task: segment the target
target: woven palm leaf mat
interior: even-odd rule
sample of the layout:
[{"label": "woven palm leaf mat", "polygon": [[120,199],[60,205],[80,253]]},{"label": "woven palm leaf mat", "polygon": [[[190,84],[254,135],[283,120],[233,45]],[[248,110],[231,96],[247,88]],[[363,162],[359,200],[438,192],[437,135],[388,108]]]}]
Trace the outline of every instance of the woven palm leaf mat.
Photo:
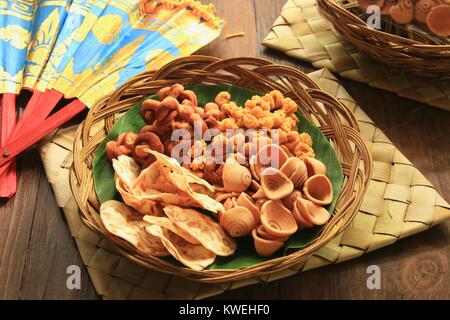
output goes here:
[{"label": "woven palm leaf mat", "polygon": [[395,71],[363,54],[350,44],[341,38],[339,34],[327,20],[320,13],[315,0],[288,0],[284,6],[279,16],[274,23],[271,30],[263,42],[264,46],[281,51],[290,56],[310,63],[317,68],[327,68],[345,78],[368,84],[370,86],[392,92],[404,97],[446,110],[450,111],[450,81],[445,83],[438,80],[423,79]]},{"label": "woven palm leaf mat", "polygon": [[450,218],[450,206],[437,192],[427,179],[413,166],[359,107],[351,97],[328,70],[323,69],[309,74],[324,90],[335,96],[353,112],[358,120],[361,132],[367,140],[374,159],[374,170],[373,177],[359,212],[349,228],[333,240],[305,262],[287,270],[259,278],[221,284],[201,284],[148,270],[131,262],[118,254],[108,240],[102,238],[85,227],[79,217],[76,204],[72,197],[69,185],[69,169],[72,163],[72,148],[75,131],[75,127],[62,130],[44,140],[39,147],[48,179],[54,191],[58,205],[62,208],[70,229],[97,293],[102,297],[108,299],[200,299],[216,295],[223,292],[255,283],[272,281],[289,276],[302,271],[355,258],[365,253],[394,243],[399,239],[425,230]]}]

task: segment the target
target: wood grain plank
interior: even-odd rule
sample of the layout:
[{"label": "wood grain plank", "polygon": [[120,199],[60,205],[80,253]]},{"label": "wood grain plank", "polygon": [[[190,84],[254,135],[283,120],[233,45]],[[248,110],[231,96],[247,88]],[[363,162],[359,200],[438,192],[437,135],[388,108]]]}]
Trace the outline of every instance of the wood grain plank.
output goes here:
[{"label": "wood grain plank", "polygon": [[[266,285],[259,284],[232,291],[214,298],[233,299],[326,299],[372,299],[433,298],[450,299],[448,286],[450,282],[449,263],[450,252],[448,243],[450,223],[446,223],[414,236],[401,240],[393,245],[344,263],[313,270]],[[82,265],[81,259],[60,211],[57,207],[36,152],[29,152],[19,162],[20,179],[18,192],[13,199],[0,205],[0,298],[7,299],[94,299],[98,298],[83,267],[82,273],[82,289],[71,291],[65,287],[67,265]],[[376,123],[411,161],[428,177],[446,199],[450,201],[450,140],[446,131],[450,122],[450,113],[438,110],[359,83],[343,80],[344,86]],[[226,33],[245,32],[245,36],[226,40],[225,33],[218,39],[198,52],[223,58],[242,56],[259,56],[277,63],[287,64],[306,71],[314,70],[311,66],[288,57],[274,50],[267,49],[260,45],[280,11],[286,0],[212,0],[221,16],[229,22]],[[368,290],[365,284],[367,278],[366,267],[374,264],[380,266],[382,277],[381,290]]]},{"label": "wood grain plank", "polygon": [[248,300],[275,300],[281,298],[280,293],[281,287],[279,286],[280,282],[278,281],[268,283],[264,284],[257,284],[233,290],[220,295],[214,296],[211,300]]},{"label": "wood grain plank", "polygon": [[257,48],[258,56],[269,60],[273,62],[290,66],[301,69],[305,72],[310,72],[315,69],[309,64],[290,57],[279,51],[264,47],[261,44],[269,32],[274,22],[279,15],[287,0],[253,0],[256,20],[256,27],[257,31],[256,35],[257,41]]},{"label": "wood grain plank", "polygon": [[[305,299],[437,299],[446,299],[450,297],[448,290],[449,277],[448,270],[448,226],[441,225],[423,233],[404,239],[391,246],[367,254],[357,259],[340,264],[305,272],[288,279],[280,280],[281,295],[284,298],[295,297]],[[365,272],[370,265],[376,265],[380,267],[381,273],[381,290],[369,290],[365,284],[369,275]]]},{"label": "wood grain plank", "polygon": [[[20,299],[96,299],[97,295],[90,281],[89,277],[78,252],[63,215],[61,211],[58,207],[50,186],[45,177],[44,172],[42,172],[42,178],[39,182],[38,189],[43,194],[37,197],[33,222],[33,227],[29,241],[28,254],[26,258],[22,279],[20,294]],[[72,289],[68,289],[66,284],[68,276],[67,268],[72,265],[78,266],[82,270],[81,275],[81,288],[84,290]],[[39,167],[43,171],[43,167]]]},{"label": "wood grain plank", "polygon": [[[217,15],[226,20],[226,28],[220,37],[202,49],[197,53],[224,58],[229,58],[243,56],[255,56],[259,45],[255,36],[256,32],[255,17],[255,13],[252,0],[229,0],[225,1],[221,0],[213,0],[209,2],[214,4],[217,10]],[[235,33],[237,32],[245,32],[244,36],[228,39],[225,38],[228,33]]]},{"label": "wood grain plank", "polygon": [[20,294],[20,286],[22,279],[25,266],[26,257],[28,253],[29,239],[31,233],[35,208],[36,197],[38,196],[38,185],[41,173],[34,168],[39,162],[38,154],[28,155],[26,161],[28,165],[24,166],[23,165],[25,159],[19,159],[18,166],[20,174],[18,188],[20,190],[13,199],[3,204],[0,209],[0,255],[1,259],[0,268],[0,298],[5,299],[16,299]]},{"label": "wood grain plank", "polygon": [[[91,283],[62,214],[57,205],[41,164],[38,153],[34,149],[19,160],[19,169],[20,175],[18,191],[14,198],[0,207],[0,298],[5,299],[41,299],[45,298],[54,299],[96,299],[97,295]],[[82,290],[68,290],[66,284],[67,275],[66,270],[68,265],[77,265],[82,268],[81,279]]]}]

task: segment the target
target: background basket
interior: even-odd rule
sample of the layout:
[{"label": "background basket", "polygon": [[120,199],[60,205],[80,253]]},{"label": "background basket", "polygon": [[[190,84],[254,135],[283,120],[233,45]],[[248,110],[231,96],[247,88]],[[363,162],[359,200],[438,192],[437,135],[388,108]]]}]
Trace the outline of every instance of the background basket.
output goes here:
[{"label": "background basket", "polygon": [[[358,130],[357,122],[348,109],[333,97],[323,91],[303,73],[293,68],[274,64],[262,59],[252,58],[238,58],[226,60],[203,56],[192,56],[175,60],[156,72],[145,73],[132,79],[91,109],[85,120],[77,130],[74,146],[74,161],[70,173],[70,183],[74,197],[79,207],[82,221],[91,229],[100,233],[113,242],[124,256],[150,269],[180,276],[195,281],[214,283],[249,278],[283,270],[306,259],[347,227],[356,214],[371,176],[372,168],[372,160],[366,145]],[[343,169],[344,181],[332,218],[315,239],[303,248],[289,255],[274,259],[239,270],[210,270],[196,271],[170,263],[157,257],[145,256],[129,244],[106,231],[99,217],[99,202],[94,189],[92,166],[94,155],[99,145],[113,126],[118,116],[129,109],[144,97],[158,92],[160,88],[174,84],[180,83],[186,86],[202,83],[209,84],[230,84],[243,87],[263,93],[276,89],[297,102],[302,115],[317,125],[332,144],[338,155]]]},{"label": "background basket", "polygon": [[[423,32],[404,31],[405,37],[374,29],[368,27],[366,23],[355,14],[356,10],[360,11],[354,4],[348,5],[343,4],[340,0],[317,0],[318,7],[326,19],[332,23],[334,27],[342,36],[345,40],[352,44],[361,51],[379,61],[397,68],[419,75],[437,77],[444,79],[450,79],[450,45],[438,44],[429,44],[429,40],[430,36]],[[390,30],[392,27],[392,23],[384,23],[385,28]],[[401,30],[403,27],[396,25],[394,30]]]}]

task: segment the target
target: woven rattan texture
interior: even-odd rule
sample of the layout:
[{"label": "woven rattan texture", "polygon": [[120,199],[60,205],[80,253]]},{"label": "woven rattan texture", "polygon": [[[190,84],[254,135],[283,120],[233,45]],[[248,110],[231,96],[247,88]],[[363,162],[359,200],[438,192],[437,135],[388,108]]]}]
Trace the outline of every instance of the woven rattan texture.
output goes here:
[{"label": "woven rattan texture", "polygon": [[[409,33],[409,38],[396,35],[371,28],[366,23],[363,17],[359,18],[350,7],[358,6],[356,0],[351,1],[345,5],[339,0],[317,0],[317,4],[321,12],[333,25],[346,40],[363,52],[377,60],[390,65],[398,69],[402,69],[420,76],[425,75],[441,79],[444,78],[449,79],[450,73],[450,45],[437,45],[427,44],[426,38],[422,35],[413,40],[412,32]],[[434,37],[430,33],[429,40]]]},{"label": "woven rattan texture", "polygon": [[[336,99],[322,90],[302,72],[290,67],[274,64],[266,60],[257,58],[237,58],[224,60],[207,56],[188,56],[169,63],[156,72],[144,73],[137,77],[131,79],[107,99],[102,100],[90,110],[77,132],[74,147],[74,163],[71,170],[70,181],[72,192],[79,207],[82,220],[88,227],[102,234],[113,241],[122,251],[125,256],[155,271],[177,275],[187,279],[210,283],[227,282],[268,275],[290,268],[304,261],[347,227],[355,216],[360,205],[369,182],[373,166],[370,153],[359,131],[357,121],[348,109]],[[162,88],[176,83],[181,83],[187,86],[200,83],[238,85],[257,92],[269,92],[276,89],[294,100],[299,106],[298,110],[302,115],[315,123],[329,140],[337,154],[343,170],[344,179],[333,213],[329,221],[313,240],[301,248],[287,255],[271,259],[240,269],[193,270],[157,257],[146,255],[125,241],[108,232],[101,221],[99,212],[100,204],[94,188],[93,177],[93,157],[99,145],[111,128],[119,113],[126,111],[146,96],[156,93]]]},{"label": "woven rattan texture", "polygon": [[309,75],[325,90],[336,97],[351,110],[357,119],[362,133],[369,144],[374,161],[374,169],[373,176],[359,212],[348,229],[329,243],[305,262],[284,271],[268,276],[221,284],[205,284],[184,280],[180,278],[151,271],[133,263],[119,254],[109,242],[84,226],[80,219],[69,185],[69,169],[72,163],[72,149],[76,128],[72,127],[47,138],[39,147],[48,179],[54,191],[58,204],[62,208],[70,229],[97,292],[104,299],[200,299],[216,295],[223,292],[255,283],[272,281],[292,275],[298,272],[352,259],[371,251],[394,243],[399,239],[427,229],[431,226],[450,218],[450,208],[429,182],[400,152],[357,105],[332,74],[325,70],[319,70]]},{"label": "woven rattan texture", "polygon": [[264,41],[263,45],[283,52],[291,57],[311,63],[317,68],[325,68],[346,78],[368,84],[373,87],[392,92],[404,97],[446,110],[450,110],[450,81],[434,80],[426,78],[421,78],[408,74],[396,71],[359,52],[356,48],[347,42],[320,13],[315,0],[288,0]]}]

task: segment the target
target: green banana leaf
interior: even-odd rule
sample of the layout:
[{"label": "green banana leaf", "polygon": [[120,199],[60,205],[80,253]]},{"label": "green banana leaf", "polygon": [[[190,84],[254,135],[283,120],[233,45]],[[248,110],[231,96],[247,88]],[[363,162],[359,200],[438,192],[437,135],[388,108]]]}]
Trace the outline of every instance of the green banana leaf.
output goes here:
[{"label": "green banana leaf", "polygon": [[[128,131],[137,132],[146,124],[140,115],[140,103],[137,103],[118,119],[112,129],[99,147],[94,157],[93,172],[95,190],[101,203],[111,199],[122,200],[115,187],[113,167],[106,157],[105,146],[108,141],[115,140],[122,133]],[[277,257],[291,253],[298,249],[303,247],[313,240],[320,231],[321,227],[313,228],[299,231],[287,241],[284,250],[280,250],[274,256],[267,258],[261,257],[256,253],[251,236],[237,239],[238,249],[232,257],[218,257],[208,269],[240,269]],[[298,132],[306,132],[311,135],[316,158],[323,162],[327,167],[327,175],[332,184],[334,194],[332,203],[327,208],[328,212],[333,212],[343,181],[343,172],[338,158],[330,143],[320,130],[298,113],[299,121]],[[197,94],[199,106],[203,106],[207,103],[213,101],[216,95],[222,91],[228,91],[233,99],[238,105],[242,105],[253,96],[260,94],[240,87],[225,85],[195,85],[188,88],[192,90]],[[172,258],[168,258],[174,263],[178,263]],[[155,95],[148,98],[156,98]]]}]

